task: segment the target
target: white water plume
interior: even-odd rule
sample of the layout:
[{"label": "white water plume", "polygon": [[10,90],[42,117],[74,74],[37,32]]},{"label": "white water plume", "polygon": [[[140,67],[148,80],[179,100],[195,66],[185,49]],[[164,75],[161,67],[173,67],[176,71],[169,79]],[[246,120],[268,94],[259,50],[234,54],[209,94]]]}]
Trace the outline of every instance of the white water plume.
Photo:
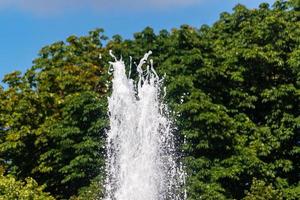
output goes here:
[{"label": "white water plume", "polygon": [[158,76],[153,68],[153,64],[151,59],[145,71],[141,68],[146,64],[151,52],[148,52],[141,60],[137,67],[139,78],[137,84],[126,75],[125,65],[122,60],[118,60],[111,54],[116,60],[110,63],[113,71],[112,93],[108,100],[109,104],[110,129],[107,133],[107,153],[106,170],[107,174],[105,188],[106,192],[105,196],[105,200],[184,200],[186,195],[182,188],[186,177],[178,158],[171,126],[172,124],[169,118],[166,105],[162,103],[161,87],[162,81]]}]

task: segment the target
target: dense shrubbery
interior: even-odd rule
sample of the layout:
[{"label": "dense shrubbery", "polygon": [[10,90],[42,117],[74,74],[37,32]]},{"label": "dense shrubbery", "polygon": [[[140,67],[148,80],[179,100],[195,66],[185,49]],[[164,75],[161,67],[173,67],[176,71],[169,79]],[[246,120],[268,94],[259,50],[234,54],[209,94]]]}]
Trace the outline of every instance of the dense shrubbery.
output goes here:
[{"label": "dense shrubbery", "polygon": [[[15,176],[19,181],[31,176],[49,192],[58,199],[95,199],[94,193],[101,195],[102,187],[98,183],[103,174],[105,128],[107,127],[106,102],[109,91],[110,78],[107,72],[109,57],[108,50],[112,49],[116,54],[137,61],[147,50],[152,50],[155,67],[160,74],[165,76],[165,84],[167,88],[167,100],[171,108],[176,112],[179,137],[185,138],[186,142],[182,147],[185,153],[184,161],[189,175],[187,186],[189,199],[291,199],[297,199],[300,195],[300,28],[299,0],[292,1],[277,1],[271,9],[268,4],[261,4],[258,9],[250,10],[238,4],[231,13],[222,13],[219,20],[211,26],[204,25],[199,29],[185,25],[170,31],[163,30],[156,34],[149,26],[141,32],[135,34],[133,40],[124,40],[118,35],[109,40],[106,46],[102,46],[102,42],[107,39],[102,33],[101,29],[90,32],[89,36],[81,37],[71,36],[64,42],[57,42],[42,49],[32,68],[23,75],[18,72],[8,74],[4,79],[8,89],[0,89],[0,165],[6,169],[6,173]],[[0,194],[4,194],[6,190],[0,187]],[[37,195],[44,195],[38,188]],[[34,181],[26,184],[36,184]]]},{"label": "dense shrubbery", "polygon": [[10,176],[5,176],[2,174],[0,174],[0,200],[17,200],[15,199],[22,200],[55,200],[54,198],[50,196],[50,194],[43,192],[44,188],[43,186],[38,186],[37,182],[31,178],[26,178],[25,181],[18,181],[13,177],[9,175]]}]

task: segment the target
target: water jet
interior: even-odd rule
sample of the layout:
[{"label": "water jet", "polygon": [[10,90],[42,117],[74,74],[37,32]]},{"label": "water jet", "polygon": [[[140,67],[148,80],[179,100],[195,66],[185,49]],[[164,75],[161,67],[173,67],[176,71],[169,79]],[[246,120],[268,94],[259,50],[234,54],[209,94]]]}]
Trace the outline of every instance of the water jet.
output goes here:
[{"label": "water jet", "polygon": [[[110,128],[107,134],[107,149],[105,195],[105,200],[183,200],[187,197],[182,189],[185,181],[185,173],[179,160],[178,153],[175,143],[174,132],[172,126],[172,121],[168,116],[168,108],[163,102],[161,91],[162,85],[162,79],[160,79],[153,67],[153,60],[147,61],[152,52],[146,53],[137,66],[138,79],[137,83],[126,74],[124,61],[116,59],[110,51],[116,61],[110,63],[113,71],[112,89],[112,93],[108,100],[108,106],[110,122]],[[146,70],[141,69],[146,65]]]}]

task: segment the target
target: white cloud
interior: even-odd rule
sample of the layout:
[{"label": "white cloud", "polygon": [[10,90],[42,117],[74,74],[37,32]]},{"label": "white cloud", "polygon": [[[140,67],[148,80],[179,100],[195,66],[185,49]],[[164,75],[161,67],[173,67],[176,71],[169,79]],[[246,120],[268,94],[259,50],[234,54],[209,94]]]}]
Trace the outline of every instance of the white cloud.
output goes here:
[{"label": "white cloud", "polygon": [[108,11],[111,9],[115,9],[119,10],[122,9],[132,11],[152,9],[167,9],[172,7],[188,6],[198,4],[204,0],[0,0],[0,8],[4,9],[11,8],[18,9],[24,11],[40,14],[59,13],[63,13],[64,11],[73,10],[84,8],[85,9],[90,9],[104,11]]}]

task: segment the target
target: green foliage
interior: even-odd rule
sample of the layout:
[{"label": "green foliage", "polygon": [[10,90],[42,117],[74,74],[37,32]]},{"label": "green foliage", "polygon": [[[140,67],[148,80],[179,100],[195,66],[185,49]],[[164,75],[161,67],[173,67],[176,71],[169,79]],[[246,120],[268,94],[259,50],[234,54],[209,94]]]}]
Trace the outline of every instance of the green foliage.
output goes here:
[{"label": "green foliage", "polygon": [[72,36],[67,39],[68,43],[59,42],[43,48],[40,52],[40,57],[34,61],[35,65],[22,76],[19,72],[11,73],[4,78],[4,82],[9,85],[8,89],[1,91],[0,118],[1,131],[0,140],[0,157],[8,172],[14,175],[20,180],[30,176],[40,183],[46,185],[46,189],[58,198],[67,198],[77,193],[80,187],[89,185],[91,180],[101,173],[104,162],[104,130],[107,125],[107,99],[106,95],[107,91],[106,81],[108,80],[107,70],[102,65],[98,57],[101,52],[100,30],[96,30],[88,36],[79,38]]},{"label": "green foliage", "polygon": [[47,193],[43,192],[44,188],[43,186],[38,186],[37,182],[34,179],[30,178],[26,178],[25,181],[17,181],[14,177],[10,176],[4,176],[2,173],[0,176],[0,200],[17,200],[15,199],[22,200],[55,200],[54,198],[49,195],[49,193]]},{"label": "green foliage", "polygon": [[[250,9],[238,4],[231,13],[222,13],[219,20],[211,26],[204,25],[199,29],[184,25],[171,31],[163,30],[156,34],[152,28],[148,27],[136,34],[132,40],[124,40],[118,34],[109,40],[106,46],[102,46],[101,41],[107,39],[102,33],[101,29],[90,32],[88,36],[82,37],[70,36],[66,42],[57,42],[42,49],[32,68],[23,75],[19,72],[10,73],[3,79],[8,85],[7,89],[0,89],[0,164],[7,168],[7,172],[21,179],[32,177],[40,184],[45,184],[46,190],[59,199],[95,199],[95,194],[102,195],[101,181],[97,177],[103,176],[105,129],[107,125],[107,95],[109,91],[110,78],[107,72],[109,57],[108,50],[112,49],[116,55],[122,55],[128,65],[130,55],[136,63],[148,49],[153,51],[154,66],[160,75],[165,77],[164,81],[167,91],[167,101],[174,113],[174,119],[178,128],[178,139],[183,143],[184,161],[188,175],[187,188],[189,200],[204,199],[285,199],[292,200],[300,197],[300,146],[300,29],[299,0],[277,1],[271,7],[265,2],[256,9]],[[131,72],[135,78],[135,69]]]},{"label": "green foliage", "polygon": [[78,196],[74,196],[69,199],[71,200],[94,200],[103,198],[103,187],[101,184],[103,181],[103,177],[102,179],[99,175],[98,177],[94,178],[91,182],[89,186],[84,187],[79,190]]},{"label": "green foliage", "polygon": [[273,185],[265,185],[267,184],[263,181],[261,181],[254,179],[251,186],[250,191],[251,192],[246,192],[246,198],[245,196],[244,200],[282,200],[282,194],[274,189],[272,186]]}]

